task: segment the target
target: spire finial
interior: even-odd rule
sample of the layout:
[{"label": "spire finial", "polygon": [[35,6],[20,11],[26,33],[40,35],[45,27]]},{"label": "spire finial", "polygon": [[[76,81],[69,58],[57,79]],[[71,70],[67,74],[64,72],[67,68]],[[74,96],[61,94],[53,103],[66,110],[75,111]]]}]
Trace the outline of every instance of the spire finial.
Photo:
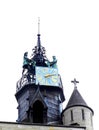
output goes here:
[{"label": "spire finial", "polygon": [[37,33],[38,39],[37,44],[38,48],[38,52],[40,52],[41,48],[40,35],[40,17],[38,17],[38,35]]},{"label": "spire finial", "polygon": [[74,84],[74,89],[78,88],[77,87],[76,84],[80,82],[76,80],[76,78],[73,79],[75,80],[73,80],[70,82]]},{"label": "spire finial", "polygon": [[38,17],[38,34],[40,34],[40,17]]}]

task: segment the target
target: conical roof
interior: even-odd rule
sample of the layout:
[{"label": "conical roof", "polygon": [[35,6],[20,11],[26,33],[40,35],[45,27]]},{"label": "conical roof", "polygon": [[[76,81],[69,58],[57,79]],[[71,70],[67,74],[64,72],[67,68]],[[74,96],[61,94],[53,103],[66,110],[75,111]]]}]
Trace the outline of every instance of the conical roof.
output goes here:
[{"label": "conical roof", "polygon": [[75,87],[71,96],[69,100],[65,109],[65,110],[71,107],[79,106],[83,106],[89,108],[92,112],[93,114],[93,111],[87,104],[77,89],[77,87]]},{"label": "conical roof", "polygon": [[74,88],[74,90],[70,98],[66,107],[67,108],[74,106],[79,106],[77,105],[83,106],[87,106],[87,105],[83,98],[77,89],[78,88]]}]

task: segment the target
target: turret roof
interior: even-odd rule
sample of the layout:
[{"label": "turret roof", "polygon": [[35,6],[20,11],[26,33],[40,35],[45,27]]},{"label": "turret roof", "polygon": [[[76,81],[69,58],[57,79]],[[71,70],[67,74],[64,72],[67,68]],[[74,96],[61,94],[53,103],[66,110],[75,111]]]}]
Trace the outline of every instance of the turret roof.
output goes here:
[{"label": "turret roof", "polygon": [[77,87],[75,87],[69,100],[65,109],[65,110],[71,107],[79,106],[83,106],[88,108],[93,112],[91,113],[95,113],[93,111],[87,104],[77,89]]},{"label": "turret roof", "polygon": [[66,107],[67,108],[77,105],[76,106],[78,105],[87,106],[87,105],[83,98],[77,89],[77,88],[78,87],[74,88],[73,92],[70,98]]}]

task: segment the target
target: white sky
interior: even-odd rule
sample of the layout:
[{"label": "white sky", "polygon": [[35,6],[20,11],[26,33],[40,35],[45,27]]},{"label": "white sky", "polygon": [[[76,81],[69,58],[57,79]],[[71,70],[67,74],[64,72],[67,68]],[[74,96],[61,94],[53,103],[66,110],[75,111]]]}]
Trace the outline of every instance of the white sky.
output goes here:
[{"label": "white sky", "polygon": [[99,94],[98,90],[99,84],[99,28],[99,0],[0,0],[0,121],[16,121],[17,117],[17,102],[14,96],[16,89],[16,84],[17,80],[21,77],[23,57],[24,52],[27,51],[31,54],[32,48],[37,44],[37,27],[38,17],[40,17],[40,24],[41,40],[42,46],[44,46],[46,50],[46,55],[50,60],[54,54],[58,60],[58,64],[59,72],[62,78],[65,94],[66,100],[65,104],[66,104],[73,90],[73,86],[70,81],[75,78],[79,80],[78,89],[81,94],[87,103],[95,112],[93,120],[94,122],[94,129],[98,129],[99,107],[98,102],[99,98]]}]

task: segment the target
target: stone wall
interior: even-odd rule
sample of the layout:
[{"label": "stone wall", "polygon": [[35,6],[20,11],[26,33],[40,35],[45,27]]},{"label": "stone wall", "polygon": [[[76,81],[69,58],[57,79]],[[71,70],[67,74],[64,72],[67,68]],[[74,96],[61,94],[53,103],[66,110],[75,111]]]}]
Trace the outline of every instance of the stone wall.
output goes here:
[{"label": "stone wall", "polygon": [[30,124],[21,124],[17,123],[5,122],[0,122],[0,130],[85,130],[85,128],[84,127],[80,127],[79,129],[79,127],[75,127],[63,126],[58,126],[44,125]]}]

